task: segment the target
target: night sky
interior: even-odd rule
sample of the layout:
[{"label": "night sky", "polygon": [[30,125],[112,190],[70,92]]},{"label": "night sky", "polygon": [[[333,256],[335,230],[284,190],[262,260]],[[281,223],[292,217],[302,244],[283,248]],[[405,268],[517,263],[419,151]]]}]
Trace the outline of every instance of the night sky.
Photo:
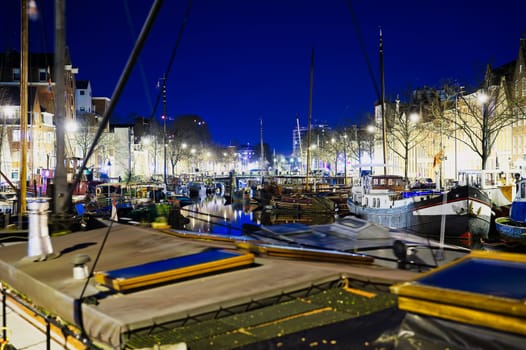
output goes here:
[{"label": "night sky", "polygon": [[[307,126],[311,53],[314,48],[313,122],[323,122],[335,127],[352,123],[365,123],[367,114],[372,114],[377,95],[368,67],[372,68],[376,84],[380,85],[378,48],[379,28],[383,31],[386,93],[387,98],[427,85],[436,87],[447,78],[468,86],[480,83],[487,63],[496,67],[516,59],[521,35],[526,38],[526,1],[508,0],[493,2],[446,0],[439,1],[321,0],[194,0],[171,69],[167,71],[188,4],[188,0],[165,0],[163,6],[132,75],[117,105],[115,120],[126,121],[133,115],[160,117],[163,105],[153,108],[159,92],[157,81],[167,73],[167,108],[170,119],[182,114],[197,114],[208,122],[214,141],[226,145],[240,143],[260,144],[260,120],[263,120],[263,138],[275,151],[288,154],[292,151],[291,136],[298,115],[301,126]],[[80,70],[77,79],[91,81],[94,96],[111,97],[153,2],[144,0],[76,0],[66,2],[67,41],[74,66]],[[30,34],[31,49],[36,52],[52,52],[54,48],[53,25],[53,0],[37,0],[41,17],[31,23]],[[4,1],[0,17],[2,50],[19,48],[19,1]]]}]

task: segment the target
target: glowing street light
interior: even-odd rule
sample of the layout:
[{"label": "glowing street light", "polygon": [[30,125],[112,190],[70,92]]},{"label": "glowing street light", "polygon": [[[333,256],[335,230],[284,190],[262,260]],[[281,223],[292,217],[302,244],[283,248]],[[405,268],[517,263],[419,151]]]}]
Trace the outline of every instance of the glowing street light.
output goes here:
[{"label": "glowing street light", "polygon": [[420,118],[420,114],[416,112],[413,112],[409,114],[409,120],[414,123],[418,122]]},{"label": "glowing street light", "polygon": [[478,94],[477,99],[478,103],[482,105],[488,102],[489,98],[489,97],[486,93],[482,92]]},{"label": "glowing street light", "polygon": [[70,133],[74,133],[78,131],[79,129],[79,127],[77,122],[73,120],[68,120],[70,121],[66,122],[65,128],[66,132]]}]

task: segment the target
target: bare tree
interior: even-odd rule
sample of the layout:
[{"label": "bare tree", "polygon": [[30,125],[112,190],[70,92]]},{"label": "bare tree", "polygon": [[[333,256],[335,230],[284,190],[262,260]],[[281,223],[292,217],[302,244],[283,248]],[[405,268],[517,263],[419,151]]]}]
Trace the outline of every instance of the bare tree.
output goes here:
[{"label": "bare tree", "polygon": [[490,78],[487,74],[484,86],[469,94],[465,94],[462,88],[457,85],[444,85],[442,89],[434,93],[429,110],[440,126],[450,135],[463,144],[480,157],[482,170],[487,168],[487,161],[490,156],[496,140],[503,129],[510,126],[518,120],[526,118],[524,105],[504,84],[490,85]]},{"label": "bare tree", "polygon": [[[178,163],[183,160],[188,159],[190,155],[190,149],[188,145],[185,141],[185,136],[183,130],[179,129],[175,129],[169,137],[167,148],[168,156],[170,162],[171,168],[171,174],[176,174],[175,169]],[[191,142],[188,139],[187,142]]]},{"label": "bare tree", "polygon": [[386,112],[389,133],[388,131],[387,145],[390,150],[403,160],[404,164],[404,178],[408,184],[408,168],[409,152],[423,142],[427,136],[426,130],[420,122],[422,118],[420,104],[413,100],[407,104],[401,104],[399,99],[397,99],[394,106],[390,105]]},{"label": "bare tree", "polygon": [[[78,117],[76,120],[75,130],[70,133],[71,149],[72,155],[78,155],[84,160],[87,154],[87,153],[95,140],[95,136],[97,131],[97,127],[90,123],[90,119],[87,115],[86,117]],[[108,150],[111,143],[107,133],[103,133],[99,139],[97,144],[94,149],[94,153],[98,153],[102,150]],[[81,153],[77,154],[77,151]]]},{"label": "bare tree", "polygon": [[172,174],[175,174],[175,168],[180,161],[194,157],[196,158],[201,156],[200,152],[192,154],[191,152],[192,148],[199,147],[203,148],[207,145],[211,143],[211,137],[207,125],[203,119],[196,115],[181,115],[176,118],[174,122],[169,125],[167,151],[167,158],[169,158],[172,170]]}]

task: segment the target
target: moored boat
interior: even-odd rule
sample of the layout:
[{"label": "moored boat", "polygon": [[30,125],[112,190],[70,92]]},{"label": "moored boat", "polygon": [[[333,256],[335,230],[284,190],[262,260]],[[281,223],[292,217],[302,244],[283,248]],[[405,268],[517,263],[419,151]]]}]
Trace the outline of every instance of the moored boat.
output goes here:
[{"label": "moored boat", "polygon": [[499,170],[466,170],[458,172],[458,185],[470,185],[478,188],[489,197],[492,204],[492,208],[496,216],[506,216],[509,214],[509,210],[516,193],[516,188],[515,183],[520,177],[520,173],[506,172]]},{"label": "moored boat", "polygon": [[374,258],[377,263],[391,267],[424,270],[461,257],[468,253],[470,249],[425,238],[400,230],[393,230],[353,216],[346,216],[337,220],[332,224],[307,225],[295,223],[266,226],[262,225],[258,226],[244,225],[244,233],[264,245],[264,249],[274,248],[284,250],[289,247],[291,256],[296,248],[313,249],[337,254],[342,253],[359,253]]},{"label": "moored boat", "polygon": [[411,281],[406,281],[390,286],[391,292],[397,296],[398,308],[406,312],[397,334],[397,349],[410,349],[417,343],[419,349],[523,349],[526,338],[526,308],[524,304],[526,285],[523,277],[526,271],[526,260],[524,254],[493,252],[476,250],[456,261],[429,272],[421,274]]},{"label": "moored boat", "polygon": [[[430,189],[426,190],[405,190],[405,185],[402,176],[386,175],[365,176],[360,187],[353,187],[352,195],[348,200],[348,207],[351,214],[388,227],[403,229],[422,236],[436,238],[443,234],[448,242],[457,242],[457,240],[469,240],[473,236],[487,238],[490,230],[491,214],[491,202],[487,195],[479,189],[469,185],[452,187],[451,189],[440,191]],[[471,242],[464,242],[466,246]]]},{"label": "moored boat", "polygon": [[516,195],[511,205],[510,215],[506,217],[500,217],[495,219],[495,228],[501,239],[508,241],[517,241],[526,245],[526,179],[522,179],[517,184]]}]

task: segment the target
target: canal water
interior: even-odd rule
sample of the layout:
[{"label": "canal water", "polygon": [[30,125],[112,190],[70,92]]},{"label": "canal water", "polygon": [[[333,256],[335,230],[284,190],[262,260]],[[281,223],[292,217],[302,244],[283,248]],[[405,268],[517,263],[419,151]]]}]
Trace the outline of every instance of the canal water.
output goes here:
[{"label": "canal water", "polygon": [[184,225],[183,229],[201,233],[209,233],[229,235],[235,236],[243,234],[242,228],[244,224],[259,225],[269,225],[290,222],[296,222],[312,224],[320,224],[331,223],[335,220],[334,216],[326,215],[307,215],[294,212],[282,212],[278,213],[261,207],[255,202],[246,201],[227,204],[224,197],[217,195],[200,198],[195,198],[196,204],[185,206],[181,209],[181,214],[190,220],[188,224]]},{"label": "canal water", "polygon": [[[227,204],[224,197],[217,195],[212,195],[201,198],[193,198],[196,204],[184,206],[181,210],[181,214],[190,221],[181,228],[183,229],[200,233],[204,233],[217,234],[231,236],[243,236],[243,224],[258,225],[269,225],[294,222],[308,224],[322,224],[333,223],[337,217],[331,215],[311,214],[303,214],[287,212],[276,212],[269,209],[262,208],[255,202],[236,202],[231,204]],[[446,243],[462,246],[473,249],[509,250],[509,247],[501,248],[497,246],[493,247],[494,244],[481,244],[478,240],[468,241],[456,239],[454,240],[446,240]],[[524,252],[524,246],[522,246],[520,252]]]},{"label": "canal water", "polygon": [[[308,224],[322,224],[333,223],[337,217],[331,215],[311,214],[303,214],[287,212],[277,212],[259,207],[256,202],[237,202],[230,204],[226,204],[224,197],[217,195],[214,195],[201,198],[194,198],[195,204],[181,207],[181,214],[189,220],[189,223],[185,224],[183,229],[195,232],[217,234],[232,236],[243,236],[243,224],[260,225],[269,225],[294,222]],[[519,248],[506,246],[502,247],[500,243],[487,243],[483,244],[478,240],[452,239],[445,242],[449,244],[458,245],[473,249],[500,250],[525,252],[525,246],[523,245]]]}]

